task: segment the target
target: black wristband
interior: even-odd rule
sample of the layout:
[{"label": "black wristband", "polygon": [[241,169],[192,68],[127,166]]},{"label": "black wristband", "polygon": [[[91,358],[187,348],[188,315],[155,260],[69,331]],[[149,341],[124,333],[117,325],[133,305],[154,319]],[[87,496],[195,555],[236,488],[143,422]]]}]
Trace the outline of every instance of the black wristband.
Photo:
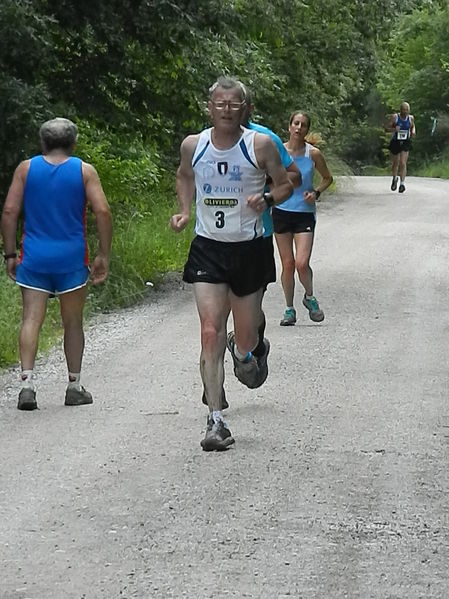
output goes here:
[{"label": "black wristband", "polygon": [[9,254],[4,254],[3,257],[6,262],[9,259],[16,258],[18,253],[14,252]]},{"label": "black wristband", "polygon": [[314,191],[316,198],[316,200],[318,200],[321,194],[321,192],[319,190],[315,189]]},{"label": "black wristband", "polygon": [[266,203],[268,208],[271,208],[273,205],[274,207],[274,200],[272,195],[268,192],[267,192],[263,194],[263,197]]}]

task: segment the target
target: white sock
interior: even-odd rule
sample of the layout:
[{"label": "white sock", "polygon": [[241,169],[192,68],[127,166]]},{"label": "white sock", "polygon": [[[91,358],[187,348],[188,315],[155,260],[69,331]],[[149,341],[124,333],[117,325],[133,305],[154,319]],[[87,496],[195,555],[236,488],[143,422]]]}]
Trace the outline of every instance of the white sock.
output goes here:
[{"label": "white sock", "polygon": [[310,294],[309,296],[307,293],[305,295],[306,299],[310,299],[314,297],[312,292],[311,296]]},{"label": "white sock", "polygon": [[245,354],[240,353],[240,352],[235,344],[234,347],[234,354],[237,359],[242,362],[248,362],[251,356],[251,352],[248,352]]},{"label": "white sock", "polygon": [[76,388],[78,391],[80,388],[80,373],[73,373],[69,372],[68,374],[69,378],[68,387],[71,388]]},{"label": "white sock", "polygon": [[212,411],[212,417],[214,421],[214,422],[218,422],[220,420],[224,421],[223,420],[223,416],[221,411]]},{"label": "white sock", "polygon": [[294,310],[294,306],[288,306],[287,305],[286,310]]},{"label": "white sock", "polygon": [[33,374],[33,370],[22,370],[21,375],[22,388],[26,388],[33,389],[34,391]]}]

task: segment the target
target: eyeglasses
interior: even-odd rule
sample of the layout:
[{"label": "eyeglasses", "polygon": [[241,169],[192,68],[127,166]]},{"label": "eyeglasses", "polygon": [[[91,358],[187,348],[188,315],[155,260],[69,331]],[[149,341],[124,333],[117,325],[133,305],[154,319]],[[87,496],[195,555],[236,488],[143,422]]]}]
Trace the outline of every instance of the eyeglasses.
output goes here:
[{"label": "eyeglasses", "polygon": [[211,101],[214,107],[218,110],[223,110],[227,106],[233,111],[237,111],[241,108],[244,103],[245,105],[245,101],[240,102],[232,101]]}]

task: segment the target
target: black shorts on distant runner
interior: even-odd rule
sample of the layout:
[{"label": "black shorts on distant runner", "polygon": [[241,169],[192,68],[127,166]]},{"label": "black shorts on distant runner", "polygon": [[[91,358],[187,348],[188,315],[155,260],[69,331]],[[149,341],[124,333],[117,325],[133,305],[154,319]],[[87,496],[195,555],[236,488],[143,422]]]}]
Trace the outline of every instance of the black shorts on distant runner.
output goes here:
[{"label": "black shorts on distant runner", "polygon": [[394,155],[396,155],[402,152],[407,152],[411,150],[411,140],[409,139],[402,141],[393,138],[390,142],[389,147],[390,152]]},{"label": "black shorts on distant runner", "polygon": [[279,234],[286,233],[294,233],[292,234],[314,232],[316,224],[315,214],[311,212],[297,212],[284,210],[276,208],[272,208],[272,214],[274,231]]},{"label": "black shorts on distant runner", "polygon": [[225,283],[230,287],[234,294],[240,297],[252,294],[263,288],[270,282],[276,281],[274,259],[272,253],[270,261],[266,242],[260,237],[250,241],[236,242],[221,242],[200,236],[196,236],[191,244],[187,261],[184,268],[183,280],[188,283],[205,282],[215,284]]}]

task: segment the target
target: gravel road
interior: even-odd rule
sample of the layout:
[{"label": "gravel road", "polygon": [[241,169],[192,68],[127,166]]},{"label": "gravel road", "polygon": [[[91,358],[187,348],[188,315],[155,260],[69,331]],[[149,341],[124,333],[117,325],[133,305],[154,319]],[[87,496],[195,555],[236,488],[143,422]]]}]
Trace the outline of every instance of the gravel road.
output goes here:
[{"label": "gravel road", "polygon": [[408,177],[406,194],[389,192],[390,178],[341,178],[338,194],[322,196],[314,252],[315,292],[327,317],[322,324],[312,324],[296,293],[298,321],[295,327],[278,327],[284,306],[280,282],[270,286],[264,301],[271,345],[269,378],[264,386],[251,392],[233,377],[231,359],[226,356],[226,389],[229,402],[228,421],[237,443],[226,453],[203,453],[199,445],[207,422],[198,368],[199,323],[190,288],[174,277],[164,290],[151,292],[147,302],[134,308],[98,317],[87,329],[83,381],[94,397],[94,405],[75,408],[63,407],[66,372],[60,346],[38,364],[38,411],[27,413],[16,410],[18,368],[0,374],[0,447],[3,459],[0,474],[0,599],[217,599],[226,597],[268,599],[443,599],[449,596],[449,493],[448,342],[449,182]]}]

